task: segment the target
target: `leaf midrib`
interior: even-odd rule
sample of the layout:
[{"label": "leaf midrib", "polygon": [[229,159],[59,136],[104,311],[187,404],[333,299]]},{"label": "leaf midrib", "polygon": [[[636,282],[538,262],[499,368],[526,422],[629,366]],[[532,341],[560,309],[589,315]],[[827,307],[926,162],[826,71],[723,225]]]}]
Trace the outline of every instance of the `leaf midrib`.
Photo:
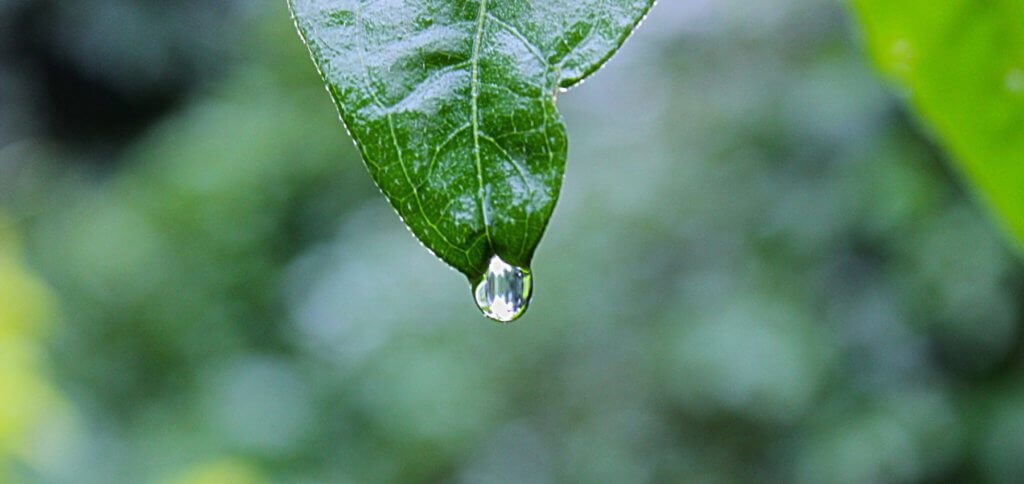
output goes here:
[{"label": "leaf midrib", "polygon": [[478,200],[485,233],[490,251],[494,251],[493,240],[490,233],[487,205],[485,194],[480,144],[479,108],[478,104],[479,94],[479,56],[487,13],[487,0],[480,0],[480,4],[477,21],[477,26],[470,60],[471,68],[471,125],[473,130],[474,148],[474,154],[476,166],[478,183]]}]

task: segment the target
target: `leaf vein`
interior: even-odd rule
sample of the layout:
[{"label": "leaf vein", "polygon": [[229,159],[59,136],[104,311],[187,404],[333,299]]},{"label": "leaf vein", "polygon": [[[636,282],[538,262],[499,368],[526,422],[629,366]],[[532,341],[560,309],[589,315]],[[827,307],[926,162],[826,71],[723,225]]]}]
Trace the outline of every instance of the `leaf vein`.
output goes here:
[{"label": "leaf vein", "polygon": [[[451,242],[445,235],[426,214],[416,185],[412,181],[405,164],[402,150],[397,138],[391,113],[386,109],[374,90],[372,84],[367,80],[367,91],[376,105],[383,110],[389,127],[390,135],[396,151],[399,165],[407,182],[412,189],[412,193],[419,212],[425,223],[436,232],[441,239],[447,244],[464,255],[469,262],[470,260],[468,249],[464,249]],[[371,75],[365,60],[365,54],[366,50],[364,38],[364,33],[360,32],[360,47],[358,51],[359,60],[369,79]],[[362,25],[361,6],[356,7],[356,25],[359,30],[363,30]]]}]

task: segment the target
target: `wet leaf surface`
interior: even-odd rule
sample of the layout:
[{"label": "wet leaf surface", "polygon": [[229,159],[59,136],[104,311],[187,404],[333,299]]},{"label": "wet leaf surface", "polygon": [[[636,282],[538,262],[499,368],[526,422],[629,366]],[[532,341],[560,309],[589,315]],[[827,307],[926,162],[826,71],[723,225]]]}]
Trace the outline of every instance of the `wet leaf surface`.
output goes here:
[{"label": "wet leaf surface", "polygon": [[599,68],[617,50],[652,6],[654,0],[590,0],[569,2],[516,0],[416,1],[291,0],[295,21],[373,178],[412,232],[436,255],[474,281],[481,278],[494,254],[515,266],[528,268],[558,198],[567,155],[567,134],[554,100],[559,89],[571,87]]}]

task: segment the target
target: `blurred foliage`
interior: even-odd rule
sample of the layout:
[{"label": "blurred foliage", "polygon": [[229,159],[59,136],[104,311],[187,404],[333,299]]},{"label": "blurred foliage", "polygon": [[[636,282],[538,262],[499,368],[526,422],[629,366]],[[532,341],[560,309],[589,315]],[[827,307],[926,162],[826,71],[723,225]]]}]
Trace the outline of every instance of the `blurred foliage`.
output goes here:
[{"label": "blurred foliage", "polygon": [[167,481],[167,484],[256,484],[264,481],[245,463],[234,460],[221,460],[204,464],[189,470],[183,475]]},{"label": "blurred foliage", "polygon": [[17,466],[32,460],[40,434],[48,421],[57,419],[61,411],[62,399],[50,380],[43,341],[49,330],[53,306],[52,296],[37,278],[23,265],[21,249],[13,223],[4,213],[0,212],[0,305],[0,388],[4,389],[0,403],[0,481],[8,482],[14,478]]},{"label": "blurred foliage", "polygon": [[[942,153],[917,131],[898,100],[885,91],[861,53],[838,2],[725,0],[713,2],[661,2],[619,56],[585,85],[559,99],[572,140],[563,196],[536,259],[537,295],[528,317],[502,328],[480,319],[463,278],[420,248],[370,182],[291,26],[283,2],[192,2],[182,17],[216,21],[213,46],[199,42],[173,17],[142,15],[96,20],[97,50],[129,32],[167,32],[150,40],[161,47],[103,52],[105,76],[85,72],[89,49],[4,43],[0,49],[0,202],[23,237],[23,262],[1,266],[0,312],[60,324],[30,330],[32,384],[2,385],[0,408],[36,398],[34,384],[72,410],[21,412],[14,428],[44,427],[38,441],[16,435],[15,472],[25,482],[580,482],[1015,482],[1024,471],[1024,357],[1021,328],[1024,272],[948,171]],[[87,6],[109,2],[0,1],[0,25],[30,25],[39,13],[78,20]],[[178,77],[138,78],[125,88],[115,77],[183,48],[195,64]],[[110,116],[75,118],[48,100],[55,87]],[[139,10],[171,8],[156,0],[137,0]],[[151,92],[171,93],[154,105]]]},{"label": "blurred foliage", "polygon": [[1024,1],[985,2],[958,0],[937,3],[927,0],[853,0],[853,4],[863,25],[871,53],[877,63],[909,91],[914,105],[951,153],[959,168],[976,188],[980,196],[994,211],[1020,248],[1024,247],[1024,93]]}]

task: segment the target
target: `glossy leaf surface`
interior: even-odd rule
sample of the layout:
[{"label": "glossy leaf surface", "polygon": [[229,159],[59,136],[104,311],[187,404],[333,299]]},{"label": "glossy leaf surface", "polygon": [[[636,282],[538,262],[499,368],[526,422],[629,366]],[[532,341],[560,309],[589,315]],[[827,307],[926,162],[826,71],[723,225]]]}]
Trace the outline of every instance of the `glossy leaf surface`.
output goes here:
[{"label": "glossy leaf surface", "polygon": [[555,104],[557,89],[570,87],[596,70],[613,54],[649,10],[654,0],[582,0],[573,2],[524,0],[368,0],[291,0],[290,5],[298,27],[375,182],[419,240],[437,256],[473,280],[480,279],[493,254],[516,266],[528,267],[558,198],[567,154],[567,134]]},{"label": "glossy leaf surface", "polygon": [[979,196],[993,211],[1020,248],[1024,248],[1024,2],[1013,0],[990,1],[968,0],[852,0],[872,55],[881,68],[909,91],[914,106],[952,156],[959,170],[964,174]]}]

